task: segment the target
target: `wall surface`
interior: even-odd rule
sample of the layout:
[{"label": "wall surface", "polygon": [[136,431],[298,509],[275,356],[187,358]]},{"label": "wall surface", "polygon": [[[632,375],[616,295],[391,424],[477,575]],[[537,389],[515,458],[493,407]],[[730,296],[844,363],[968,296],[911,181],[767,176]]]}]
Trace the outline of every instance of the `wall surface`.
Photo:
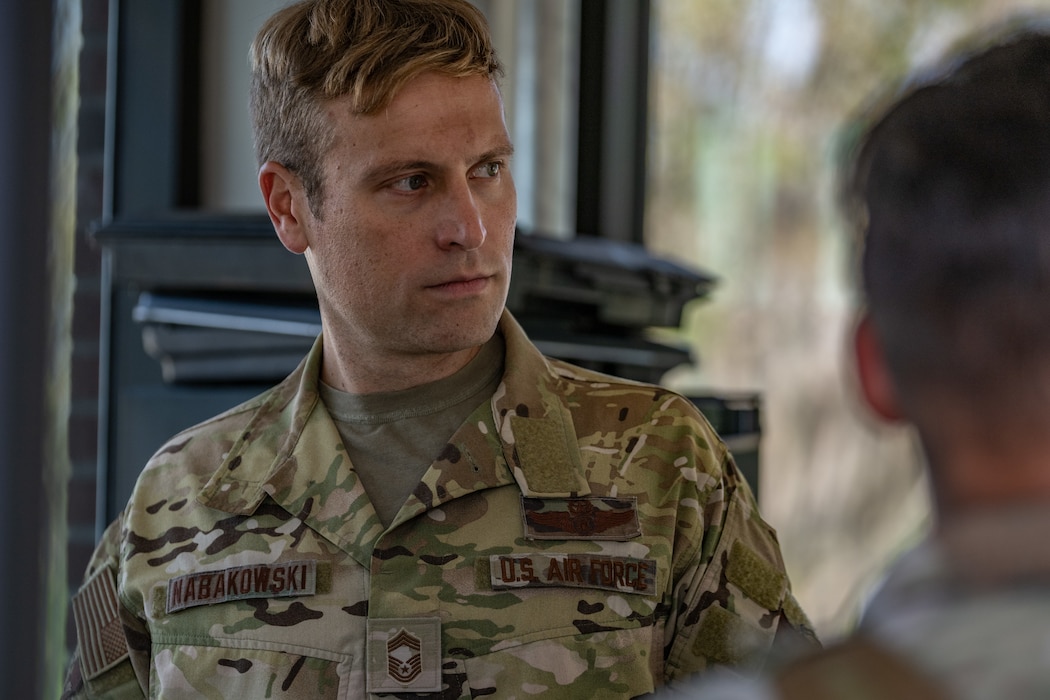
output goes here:
[{"label": "wall surface", "polygon": [[[69,531],[67,567],[70,590],[74,592],[80,583],[95,542],[95,521],[99,375],[100,284],[100,254],[88,235],[89,225],[103,215],[104,202],[105,120],[109,0],[82,0],[82,48],[80,58],[80,99],[77,154],[78,158],[75,245],[75,289],[72,325],[72,395],[69,426],[69,456],[73,467],[69,486],[68,517]],[[67,639],[71,645],[74,639],[72,616],[67,617]]]},{"label": "wall surface", "polygon": [[288,4],[288,0],[210,0],[203,5],[202,65],[206,66],[202,76],[202,143],[201,202],[203,208],[217,210],[263,212],[263,204],[256,180],[257,167],[254,153],[247,105],[249,88],[248,52],[252,40],[264,21],[279,8]]}]

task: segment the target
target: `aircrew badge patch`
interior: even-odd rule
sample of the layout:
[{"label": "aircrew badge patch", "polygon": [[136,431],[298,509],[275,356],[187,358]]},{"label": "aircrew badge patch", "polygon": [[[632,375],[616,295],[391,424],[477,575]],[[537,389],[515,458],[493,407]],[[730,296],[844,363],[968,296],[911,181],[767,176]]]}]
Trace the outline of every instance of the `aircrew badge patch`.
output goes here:
[{"label": "aircrew badge patch", "polygon": [[93,574],[73,598],[72,606],[79,643],[81,672],[85,680],[92,680],[115,666],[128,657],[128,650],[119,615],[119,605],[113,572],[109,567],[103,567]]},{"label": "aircrew badge patch", "polygon": [[522,506],[526,539],[543,540],[600,540],[625,541],[641,535],[637,511],[637,502],[635,498],[585,497],[558,499],[542,499],[522,496]]}]

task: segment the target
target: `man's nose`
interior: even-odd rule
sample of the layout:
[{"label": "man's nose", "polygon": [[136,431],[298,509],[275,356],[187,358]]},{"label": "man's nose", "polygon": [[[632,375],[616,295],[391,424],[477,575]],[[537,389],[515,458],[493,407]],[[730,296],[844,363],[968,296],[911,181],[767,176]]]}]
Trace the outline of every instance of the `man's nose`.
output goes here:
[{"label": "man's nose", "polygon": [[478,249],[485,241],[487,233],[480,206],[473,192],[467,183],[460,183],[449,189],[443,220],[438,225],[438,243],[443,248],[457,247],[466,250]]}]

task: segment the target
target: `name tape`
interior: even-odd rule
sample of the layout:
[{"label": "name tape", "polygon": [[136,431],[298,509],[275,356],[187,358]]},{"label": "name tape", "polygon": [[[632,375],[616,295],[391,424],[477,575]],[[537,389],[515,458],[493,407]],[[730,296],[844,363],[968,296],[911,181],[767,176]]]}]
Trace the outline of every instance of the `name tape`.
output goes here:
[{"label": "name tape", "polygon": [[167,585],[166,612],[171,613],[196,606],[209,605],[240,599],[286,597],[312,595],[316,592],[316,560],[304,560],[235,567],[216,571],[190,573],[170,580]]}]

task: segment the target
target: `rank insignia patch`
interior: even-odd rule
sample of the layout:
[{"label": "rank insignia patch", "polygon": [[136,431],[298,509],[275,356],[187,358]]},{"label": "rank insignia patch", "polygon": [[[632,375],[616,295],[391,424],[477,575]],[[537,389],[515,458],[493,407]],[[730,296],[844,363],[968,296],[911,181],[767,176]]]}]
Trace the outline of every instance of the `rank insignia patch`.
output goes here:
[{"label": "rank insignia patch", "polygon": [[420,618],[374,618],[368,620],[367,655],[367,689],[369,693],[415,693],[436,692],[441,690],[441,623],[438,617]]},{"label": "rank insignia patch", "polygon": [[119,606],[113,574],[109,567],[103,567],[90,578],[73,598],[72,603],[74,617],[80,648],[80,662],[82,674],[85,680],[92,680],[127,658],[128,650],[119,615]]},{"label": "rank insignia patch", "polygon": [[545,540],[601,540],[624,541],[640,536],[641,532],[638,520],[636,498],[587,497],[558,499],[541,499],[522,496],[522,506],[526,539]]},{"label": "rank insignia patch", "polygon": [[388,675],[400,684],[408,685],[422,674],[422,659],[421,654],[422,644],[420,639],[402,628],[392,637],[387,642]]}]

